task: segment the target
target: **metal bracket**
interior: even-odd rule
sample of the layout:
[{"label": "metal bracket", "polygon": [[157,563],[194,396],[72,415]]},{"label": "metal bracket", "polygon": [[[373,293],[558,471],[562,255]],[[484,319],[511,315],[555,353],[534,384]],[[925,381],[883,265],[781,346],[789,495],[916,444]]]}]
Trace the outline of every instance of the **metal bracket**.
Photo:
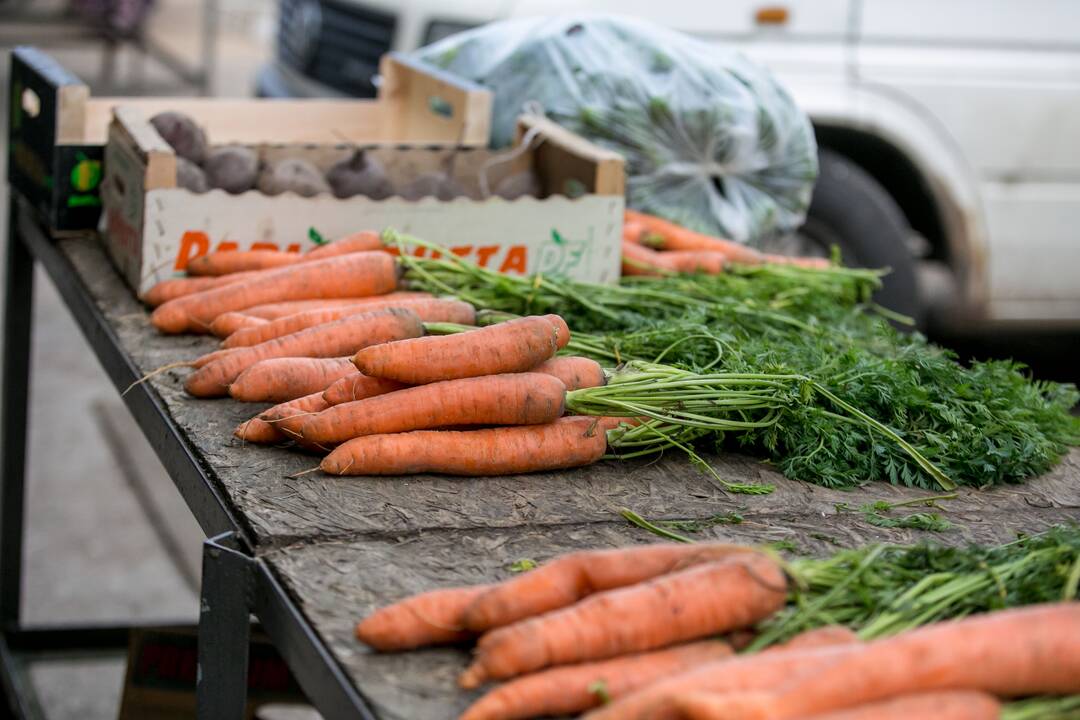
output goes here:
[{"label": "metal bracket", "polygon": [[240,720],[244,717],[247,695],[249,648],[251,632],[252,589],[255,560],[243,552],[235,532],[227,532],[207,539],[203,545],[203,560],[198,639],[198,667],[196,687],[197,703],[197,719],[202,720]]}]

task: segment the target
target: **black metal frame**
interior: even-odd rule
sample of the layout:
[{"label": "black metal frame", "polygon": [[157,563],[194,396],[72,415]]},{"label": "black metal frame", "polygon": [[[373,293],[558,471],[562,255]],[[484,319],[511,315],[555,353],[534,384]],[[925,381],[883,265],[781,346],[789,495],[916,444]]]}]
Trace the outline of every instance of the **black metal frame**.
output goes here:
[{"label": "black metal frame", "polygon": [[[198,718],[232,720],[242,717],[247,697],[247,665],[251,614],[255,615],[308,698],[327,720],[374,717],[365,700],[266,563],[255,555],[250,530],[200,463],[194,451],[150,385],[140,383],[124,395],[124,401],[208,538],[204,544],[199,639]],[[120,346],[116,334],[69,260],[57,249],[28,204],[13,193],[10,209],[5,288],[3,367],[3,406],[0,412],[0,642],[0,679],[16,717],[34,717],[32,697],[22,685],[21,657],[47,651],[125,648],[130,628],[122,626],[27,628],[20,624],[27,409],[34,263],[40,261],[117,390],[127,389],[142,373]]]}]

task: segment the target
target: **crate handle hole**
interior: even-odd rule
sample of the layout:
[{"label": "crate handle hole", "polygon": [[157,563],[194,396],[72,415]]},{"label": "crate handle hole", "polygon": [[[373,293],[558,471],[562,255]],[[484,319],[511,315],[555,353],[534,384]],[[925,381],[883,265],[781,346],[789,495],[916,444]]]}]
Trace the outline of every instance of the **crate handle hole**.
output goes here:
[{"label": "crate handle hole", "polygon": [[429,109],[435,114],[447,118],[452,118],[454,114],[453,105],[443,98],[436,96],[430,96],[428,100]]},{"label": "crate handle hole", "polygon": [[41,110],[41,102],[39,97],[36,92],[29,88],[25,88],[21,95],[21,105],[22,109],[29,117],[34,118],[39,117]]}]

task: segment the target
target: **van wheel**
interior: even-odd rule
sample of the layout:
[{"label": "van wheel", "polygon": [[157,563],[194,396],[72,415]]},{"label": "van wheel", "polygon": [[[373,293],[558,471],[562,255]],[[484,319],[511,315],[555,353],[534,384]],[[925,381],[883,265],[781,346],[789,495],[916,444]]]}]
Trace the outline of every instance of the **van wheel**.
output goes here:
[{"label": "van wheel", "polygon": [[849,267],[890,268],[891,272],[883,278],[883,287],[874,295],[875,302],[922,323],[925,311],[919,293],[916,262],[907,243],[912,231],[897,204],[884,188],[863,169],[843,156],[824,148],[819,148],[820,170],[805,225],[797,232],[808,255],[827,255],[834,244],[839,247],[843,263]]}]

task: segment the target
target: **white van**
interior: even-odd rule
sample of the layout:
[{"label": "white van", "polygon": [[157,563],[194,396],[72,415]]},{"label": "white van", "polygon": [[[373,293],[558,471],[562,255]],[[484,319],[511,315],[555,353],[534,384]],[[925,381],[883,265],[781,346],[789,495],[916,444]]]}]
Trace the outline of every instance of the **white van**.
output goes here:
[{"label": "white van", "polygon": [[643,0],[458,0],[281,0],[277,60],[261,72],[257,90],[264,95],[370,94],[378,56],[390,49],[409,51],[461,30],[506,17],[587,10],[635,15],[738,48],[773,70],[813,119],[821,149],[821,174],[806,227],[779,250],[819,253],[835,242],[852,264],[894,268],[883,303],[918,317],[929,309],[938,321],[965,327],[1009,323],[1080,326],[1080,1],[1060,0],[793,0],[777,4],[751,0],[647,2]]}]

